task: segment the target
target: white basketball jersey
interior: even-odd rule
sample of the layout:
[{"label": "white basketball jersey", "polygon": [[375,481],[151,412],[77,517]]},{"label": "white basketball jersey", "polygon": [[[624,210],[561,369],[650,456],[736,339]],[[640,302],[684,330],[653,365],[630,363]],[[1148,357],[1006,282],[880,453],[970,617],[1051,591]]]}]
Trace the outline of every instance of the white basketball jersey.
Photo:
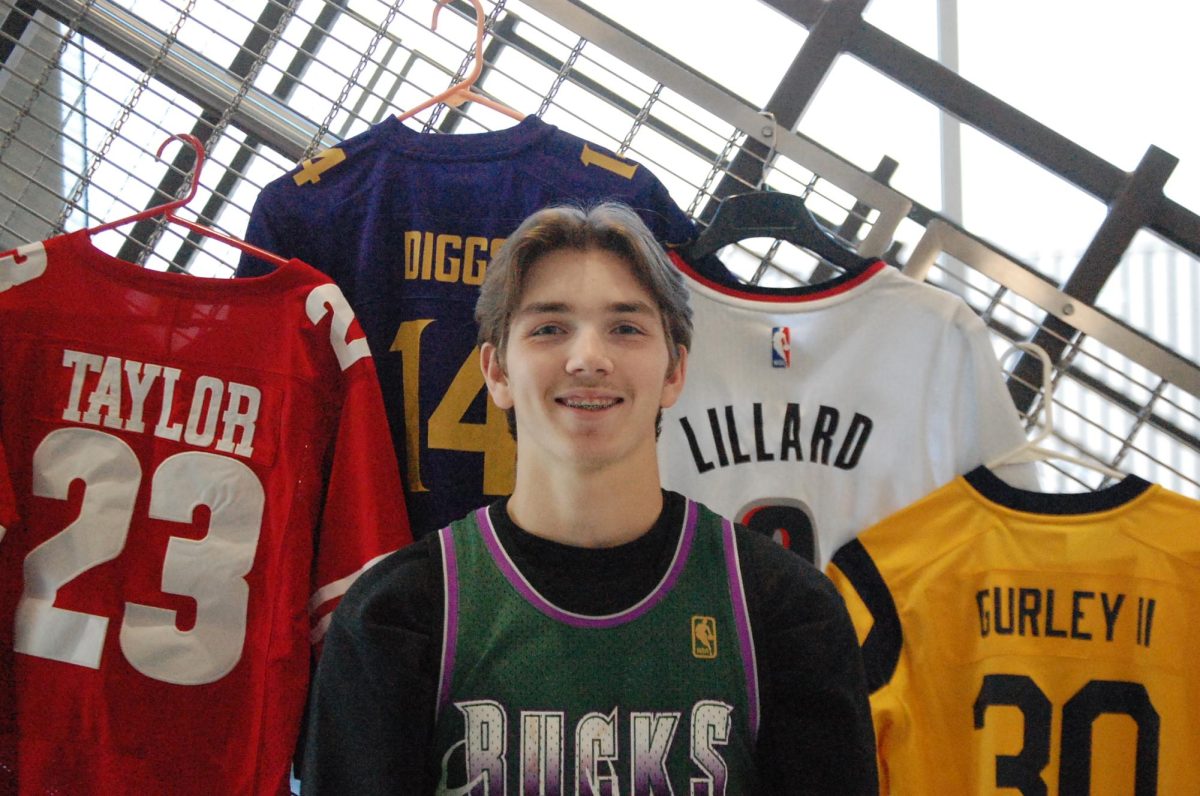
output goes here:
[{"label": "white basketball jersey", "polygon": [[[1025,436],[982,320],[957,296],[906,277],[880,261],[858,275],[811,288],[752,292],[711,282],[673,254],[691,292],[695,328],[685,388],[677,404],[664,412],[659,458],[664,485],[705,503],[721,514],[765,532],[824,567],[835,551],[860,531],[970,469],[1020,444]],[[1033,464],[1001,471],[1014,485],[1038,488]]]}]

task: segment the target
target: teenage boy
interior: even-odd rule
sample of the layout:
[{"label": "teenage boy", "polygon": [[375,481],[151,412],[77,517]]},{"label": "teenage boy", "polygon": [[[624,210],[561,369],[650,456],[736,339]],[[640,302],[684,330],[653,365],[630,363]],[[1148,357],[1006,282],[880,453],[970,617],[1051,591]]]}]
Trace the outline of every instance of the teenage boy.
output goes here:
[{"label": "teenage boy", "polygon": [[825,577],[793,553],[661,488],[655,446],[660,410],[674,403],[684,385],[692,325],[685,287],[642,222],[624,205],[603,204],[588,211],[560,206],[537,212],[518,228],[489,267],[476,308],[483,373],[491,399],[506,412],[518,446],[514,492],[367,570],[345,597],[327,634],[314,690],[302,783],[305,794],[491,794],[876,794],[873,732],[860,653],[846,609]]}]

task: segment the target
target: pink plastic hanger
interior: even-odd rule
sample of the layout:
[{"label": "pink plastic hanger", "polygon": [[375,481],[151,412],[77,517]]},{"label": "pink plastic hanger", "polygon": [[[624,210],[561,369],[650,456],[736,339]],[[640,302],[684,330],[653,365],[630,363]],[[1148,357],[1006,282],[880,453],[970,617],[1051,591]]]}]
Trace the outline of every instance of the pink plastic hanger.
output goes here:
[{"label": "pink plastic hanger", "polygon": [[[442,102],[455,106],[467,101],[473,101],[497,111],[518,121],[524,120],[525,115],[503,104],[475,92],[471,88],[482,73],[483,62],[484,11],[480,0],[469,0],[476,11],[476,37],[474,49],[474,64],[471,71],[464,80],[452,86],[448,89],[397,115],[398,120],[404,120],[427,108]],[[436,0],[437,4],[433,14],[431,29],[436,31],[437,19],[442,6],[450,0]]]},{"label": "pink plastic hanger", "polygon": [[221,233],[214,229],[180,217],[174,211],[191,201],[198,191],[201,173],[206,157],[205,149],[199,139],[190,134],[173,134],[161,144],[156,154],[160,159],[166,146],[173,140],[179,140],[194,149],[196,153],[196,160],[188,193],[182,198],[144,210],[131,216],[86,229],[90,236],[112,228],[159,215],[165,216],[167,220],[178,224],[199,234],[218,240],[277,266],[287,265],[289,261],[276,254],[260,248],[240,239]]}]

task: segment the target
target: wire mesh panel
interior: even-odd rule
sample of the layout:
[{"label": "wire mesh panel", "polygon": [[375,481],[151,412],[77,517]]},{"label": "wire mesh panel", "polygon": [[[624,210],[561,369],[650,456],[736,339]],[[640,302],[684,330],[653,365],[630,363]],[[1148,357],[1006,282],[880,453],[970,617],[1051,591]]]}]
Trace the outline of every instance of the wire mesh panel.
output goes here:
[{"label": "wire mesh panel", "polygon": [[[1103,465],[1138,474],[1184,493],[1196,494],[1200,462],[1200,404],[1196,397],[1125,355],[1086,335],[1065,336],[1047,328],[1045,309],[984,274],[954,263],[933,270],[928,281],[962,295],[988,324],[994,334],[995,349],[1001,357],[1013,391],[1031,434],[1046,430],[1043,409],[1048,394],[1055,405],[1047,447]],[[1041,334],[1063,348],[1048,386],[1018,371],[1019,356],[1010,356],[1014,342],[1034,339]],[[1056,460],[1044,463],[1042,484],[1047,490],[1074,491],[1099,487],[1112,479],[1091,469]]]},{"label": "wire mesh panel", "polygon": [[[0,0],[0,248],[119,218],[179,195],[187,186],[192,155],[175,143],[154,154],[171,133],[195,133],[209,150],[199,194],[184,211],[229,234],[243,236],[251,207],[262,187],[299,161],[437,93],[469,72],[474,38],[474,12],[463,0],[448,3],[433,30],[434,0],[305,0],[238,3],[218,0]],[[722,194],[766,189],[802,196],[815,215],[849,245],[876,249],[898,265],[917,250],[935,213],[904,215],[913,203],[859,169],[816,167],[810,143],[764,114],[733,118],[688,90],[698,78],[676,63],[679,80],[668,80],[637,58],[620,57],[523,1],[485,2],[485,64],[475,90],[647,165],[666,186],[677,203],[704,224]],[[1050,444],[1200,496],[1200,433],[1196,390],[1174,382],[1143,357],[1131,357],[1088,335],[1060,335],[1053,382],[1054,428]],[[1194,307],[1200,294],[1196,260],[1150,241],[1131,250],[1097,303],[1120,323],[1193,361],[1200,352],[1200,335],[1192,313],[1159,308]],[[1014,341],[1046,334],[1046,303],[987,273],[982,259],[939,253],[928,281],[962,296],[993,328],[998,355]],[[99,235],[99,247],[147,267],[218,277],[231,275],[237,252],[223,243],[150,220]],[[748,282],[788,288],[829,277],[828,266],[791,244],[755,238],[721,254],[728,267]],[[434,104],[407,122],[436,134],[465,134],[508,127],[513,121],[479,102],[455,107]],[[1019,403],[1034,428],[1042,414],[1015,356],[1004,359]],[[1100,477],[1084,468],[1060,464],[1047,471],[1048,488],[1096,487]],[[1061,280],[1074,257],[1047,257],[1025,267],[1052,285]],[[898,201],[899,216],[850,186],[845,175]]]}]

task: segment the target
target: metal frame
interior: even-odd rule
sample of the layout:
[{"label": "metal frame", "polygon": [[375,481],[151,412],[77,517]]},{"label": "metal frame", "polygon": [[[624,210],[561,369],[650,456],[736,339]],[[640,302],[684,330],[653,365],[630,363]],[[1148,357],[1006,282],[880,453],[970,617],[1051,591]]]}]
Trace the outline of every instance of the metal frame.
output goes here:
[{"label": "metal frame", "polygon": [[[1139,230],[1148,229],[1184,251],[1200,257],[1200,217],[1163,196],[1162,189],[1177,160],[1153,146],[1134,172],[1126,173],[866,23],[861,16],[870,0],[761,0],[810,30],[765,109],[756,107],[617,24],[580,0],[516,0],[580,38],[568,57],[551,54],[520,32],[521,11],[495,0],[481,88],[508,48],[519,51],[558,75],[542,104],[544,110],[563,81],[570,81],[634,119],[627,141],[643,124],[714,167],[691,209],[703,223],[722,198],[757,184],[774,155],[784,157],[852,197],[853,205],[837,232],[866,254],[884,256],[918,279],[934,276],[940,254],[953,257],[1044,311],[1034,338],[1051,352],[1058,369],[1085,384],[1088,377],[1070,365],[1083,335],[1100,343],[1200,399],[1200,367],[1092,305]],[[886,158],[871,174],[793,130],[840,54],[855,57],[963,121],[1022,154],[1107,204],[1108,215],[1064,284],[1060,285],[887,185],[896,163]],[[275,39],[269,34],[295,7],[267,3],[232,63],[223,65],[181,43],[112,0],[17,0],[0,26],[0,60],[7,59],[33,11],[42,10],[140,69],[153,68],[153,78],[202,108],[191,131],[203,138],[225,122],[246,133],[201,216],[215,219],[252,160],[266,147],[293,161],[318,148],[335,144],[340,136],[290,106],[291,95],[342,15],[370,26],[345,0],[327,0],[274,89],[238,86],[266,58]],[[585,42],[630,65],[658,84],[642,105],[636,104],[576,67],[575,60]],[[721,152],[694,139],[655,111],[661,90],[668,89],[734,128]],[[1022,359],[1009,379],[1020,407],[1029,410],[1041,375]],[[900,226],[908,221],[925,227],[916,248],[903,264],[892,245]],[[118,256],[133,260],[155,242],[155,229],[136,227]],[[1196,435],[1154,416],[1154,406],[1145,406],[1149,421],[1197,452]],[[469,104],[435,121],[439,132],[454,132],[470,114]],[[179,161],[156,184],[160,194],[172,195],[187,164]],[[168,267],[187,271],[198,242],[186,240]],[[454,0],[449,5],[469,17],[468,4]],[[993,322],[996,332],[1011,339],[1015,333]],[[454,66],[434,64],[450,77]],[[412,51],[408,65],[426,56]],[[393,50],[402,44],[387,32]],[[326,122],[340,107],[337,99]]]},{"label": "metal frame", "polygon": [[[791,96],[787,112],[798,116],[820,83],[838,51],[850,52],[893,76],[922,78],[918,84],[901,81],[930,99],[954,102],[947,110],[971,109],[968,124],[987,123],[983,130],[1028,155],[1043,159],[1050,169],[1107,201],[1111,212],[1062,291],[1031,270],[922,207],[919,220],[927,230],[905,266],[905,273],[924,280],[938,252],[947,252],[1037,304],[1060,323],[1037,339],[1057,363],[1065,347],[1061,341],[1082,330],[1200,398],[1200,368],[1090,306],[1138,229],[1145,226],[1200,256],[1200,235],[1193,248],[1187,245],[1200,218],[1162,196],[1162,188],[1177,160],[1154,147],[1135,173],[1128,175],[928,59],[861,20],[864,0],[801,3],[763,0],[811,29],[794,64],[803,62],[805,70],[790,69],[774,96]],[[742,130],[761,145],[772,144],[757,110],[575,0],[525,0],[526,4],[600,46]],[[867,255],[883,254],[899,223],[896,213],[908,216],[916,203],[797,133],[779,135],[774,147],[881,213],[860,250]],[[1165,228],[1157,210],[1174,204],[1183,223],[1180,231]],[[1036,385],[1041,377],[1022,362],[1021,376]],[[804,85],[785,85],[789,79],[804,80]]]},{"label": "metal frame", "polygon": [[614,55],[740,130],[764,147],[771,148],[810,169],[823,179],[854,196],[880,214],[858,248],[866,256],[880,256],[886,251],[899,225],[912,207],[912,201],[888,186],[879,183],[857,167],[825,148],[798,133],[776,134],[776,126],[766,122],[758,109],[650,45],[623,28],[573,0],[524,0],[527,5]]}]

